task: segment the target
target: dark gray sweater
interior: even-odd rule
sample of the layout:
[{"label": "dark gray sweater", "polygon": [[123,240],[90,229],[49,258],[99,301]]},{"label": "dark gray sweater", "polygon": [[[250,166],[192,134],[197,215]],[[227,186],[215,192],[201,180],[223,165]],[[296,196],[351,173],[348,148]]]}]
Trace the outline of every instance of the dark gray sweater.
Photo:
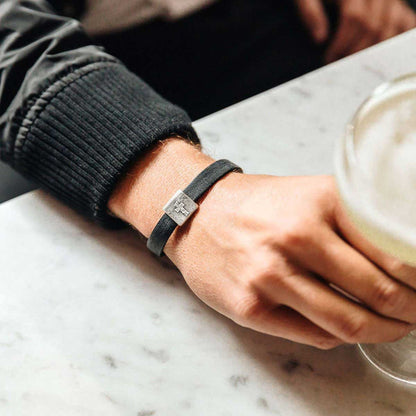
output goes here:
[{"label": "dark gray sweater", "polygon": [[41,0],[0,0],[0,144],[1,158],[27,177],[33,180],[61,200],[81,213],[107,226],[114,226],[119,223],[107,213],[107,202],[118,180],[134,161],[154,143],[172,135],[178,135],[196,142],[198,139],[185,112],[162,98],[136,76],[127,70],[119,61],[92,44],[76,20],[60,16],[48,1]]}]

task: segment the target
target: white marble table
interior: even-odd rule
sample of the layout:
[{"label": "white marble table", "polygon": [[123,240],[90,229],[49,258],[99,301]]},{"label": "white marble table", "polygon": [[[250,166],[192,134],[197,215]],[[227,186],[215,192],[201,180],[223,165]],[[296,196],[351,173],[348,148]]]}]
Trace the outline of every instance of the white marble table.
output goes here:
[{"label": "white marble table", "polygon": [[[294,416],[359,416],[416,415],[416,392],[387,380],[368,366],[354,347],[343,347],[330,352],[324,352],[255,333],[241,328],[207,308],[192,295],[177,272],[153,258],[132,231],[108,232],[93,226],[39,191],[0,205],[0,415],[5,416],[177,416],[254,416],[271,415]],[[334,142],[343,132],[344,126],[358,105],[380,82],[416,69],[416,32],[404,35],[365,52],[316,72],[200,121],[196,125],[207,150],[219,157],[227,157],[245,167],[246,171],[282,175],[331,173]]]}]

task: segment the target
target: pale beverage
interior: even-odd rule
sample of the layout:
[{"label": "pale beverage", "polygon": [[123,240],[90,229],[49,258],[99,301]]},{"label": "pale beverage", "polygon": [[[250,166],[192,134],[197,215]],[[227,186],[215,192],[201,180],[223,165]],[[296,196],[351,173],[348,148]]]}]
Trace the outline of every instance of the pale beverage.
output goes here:
[{"label": "pale beverage", "polygon": [[[345,207],[356,227],[370,242],[382,250],[411,265],[416,266],[416,75],[409,75],[378,88],[375,92],[360,108],[338,148],[336,158],[336,174],[339,191]],[[361,349],[369,360],[377,367],[388,375],[411,384],[416,384],[416,333],[399,342],[379,345],[362,345]]]}]

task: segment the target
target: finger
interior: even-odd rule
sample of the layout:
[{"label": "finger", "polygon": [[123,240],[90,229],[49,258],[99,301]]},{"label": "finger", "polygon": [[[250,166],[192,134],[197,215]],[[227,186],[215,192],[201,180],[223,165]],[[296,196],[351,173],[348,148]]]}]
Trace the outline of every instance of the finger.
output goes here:
[{"label": "finger", "polygon": [[321,43],[325,41],[329,34],[329,25],[328,18],[321,0],[297,0],[296,2],[299,10],[300,16],[302,20],[311,34],[313,38],[317,43]]},{"label": "finger", "polygon": [[358,42],[365,34],[363,27],[363,21],[365,14],[364,3],[360,1],[344,2],[340,12],[341,13],[339,26],[329,47],[326,53],[326,62],[332,62],[347,55],[352,46]]},{"label": "finger", "polygon": [[369,0],[367,3],[367,8],[365,16],[362,21],[361,32],[360,37],[356,39],[355,43],[353,43],[348,51],[348,55],[353,54],[372,46],[379,42],[382,33],[384,29],[383,26],[383,20],[386,4],[384,1],[376,0]]},{"label": "finger", "polygon": [[342,207],[340,203],[337,203],[335,211],[335,218],[340,234],[353,246],[369,259],[391,276],[412,288],[416,290],[416,268],[405,264],[392,256],[383,252],[368,241],[355,227]]},{"label": "finger", "polygon": [[398,33],[402,33],[413,29],[416,27],[416,15],[412,13],[411,15],[407,16],[407,18],[405,19],[403,19],[402,23],[399,27],[400,32]]},{"label": "finger", "polygon": [[404,3],[400,1],[389,2],[389,6],[385,16],[385,29],[382,36],[381,40],[385,40],[395,36],[406,31],[413,29],[416,25],[416,16],[413,10]]},{"label": "finger", "polygon": [[286,305],[308,318],[312,322],[337,338],[349,343],[370,343],[393,342],[407,335],[413,329],[411,325],[395,320],[382,317],[368,310],[338,293],[306,272],[299,271],[289,277],[275,280],[274,284],[272,280],[263,280],[263,287],[258,289],[271,299],[275,298],[276,303],[282,303],[283,298]]},{"label": "finger", "polygon": [[383,2],[388,6],[384,10],[383,19],[383,23],[384,29],[380,37],[380,41],[386,40],[398,34],[398,26],[397,22],[401,21],[401,5],[397,2],[387,2],[389,3]]},{"label": "finger", "polygon": [[361,39],[360,39],[354,44],[351,47],[346,54],[347,55],[351,55],[358,52],[368,48],[378,43],[378,35],[373,33],[369,33],[367,32],[362,35]]},{"label": "finger", "polygon": [[265,308],[248,319],[246,323],[241,323],[245,326],[257,331],[270,335],[290,340],[296,342],[316,347],[322,349],[331,349],[344,343],[341,340],[328,333],[295,311],[284,306],[280,306],[270,310]]},{"label": "finger", "polygon": [[308,251],[302,252],[302,257],[298,259],[304,267],[323,277],[327,281],[351,295],[381,315],[410,323],[416,323],[416,292],[387,275],[359,252],[345,242],[329,228],[322,230],[318,240],[326,244],[311,245]]},{"label": "finger", "polygon": [[[407,5],[403,3],[400,2],[398,8],[402,9],[401,10],[400,15],[400,19],[398,19],[398,26],[399,32],[397,33],[402,33],[406,31],[410,30],[416,27],[416,15],[412,9]],[[396,13],[399,14],[399,11]]]},{"label": "finger", "polygon": [[387,27],[386,22],[388,20],[390,7],[392,3],[391,0],[381,0],[368,0],[368,4],[367,7],[368,11],[367,16],[365,20],[365,27],[368,34],[371,39],[371,43],[364,45],[359,45],[355,48],[354,52],[358,52],[358,51],[375,44],[380,42]]}]

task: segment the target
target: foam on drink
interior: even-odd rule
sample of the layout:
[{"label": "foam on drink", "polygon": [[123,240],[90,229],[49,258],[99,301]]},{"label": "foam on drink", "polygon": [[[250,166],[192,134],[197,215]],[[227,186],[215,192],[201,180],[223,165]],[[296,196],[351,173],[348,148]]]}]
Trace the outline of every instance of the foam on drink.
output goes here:
[{"label": "foam on drink", "polygon": [[[344,205],[358,229],[372,243],[383,251],[391,254],[403,261],[416,266],[416,74],[411,74],[381,86],[359,110],[338,148],[336,163],[336,175],[338,187]],[[372,364],[390,377],[416,386],[416,330],[402,340],[393,343],[360,345],[361,351]]]},{"label": "foam on drink", "polygon": [[[348,163],[348,168],[341,172],[339,166],[337,174],[339,188],[346,207],[359,231],[378,247],[408,263],[416,264],[416,84],[407,83],[382,94],[377,94],[363,106],[355,121],[354,129],[350,131],[351,139],[348,151],[353,156]],[[346,161],[338,163],[345,168]]]}]

